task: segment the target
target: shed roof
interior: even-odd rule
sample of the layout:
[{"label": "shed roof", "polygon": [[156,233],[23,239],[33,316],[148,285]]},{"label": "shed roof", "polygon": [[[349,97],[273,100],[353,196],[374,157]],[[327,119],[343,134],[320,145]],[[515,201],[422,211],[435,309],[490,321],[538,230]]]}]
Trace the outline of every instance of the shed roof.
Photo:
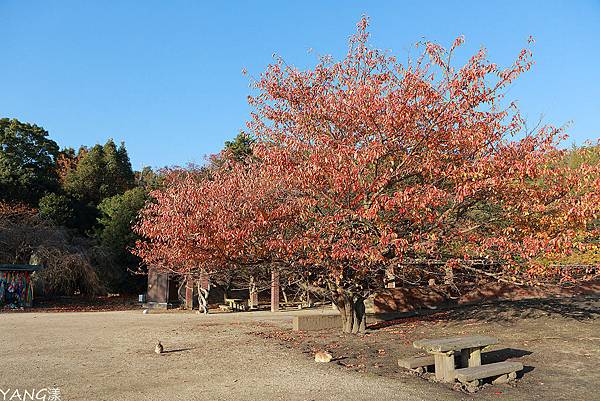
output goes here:
[{"label": "shed roof", "polygon": [[37,271],[43,269],[43,265],[38,265],[18,264],[0,264],[0,271],[25,271],[32,272]]}]

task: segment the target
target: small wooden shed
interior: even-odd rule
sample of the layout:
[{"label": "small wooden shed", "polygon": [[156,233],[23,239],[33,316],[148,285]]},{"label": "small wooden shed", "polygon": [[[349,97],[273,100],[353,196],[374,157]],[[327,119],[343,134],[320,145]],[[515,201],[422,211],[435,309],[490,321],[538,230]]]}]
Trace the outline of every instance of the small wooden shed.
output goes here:
[{"label": "small wooden shed", "polygon": [[148,270],[148,285],[147,289],[146,302],[145,306],[151,308],[170,308],[179,306],[180,301],[178,296],[179,280],[176,275],[165,272],[158,271],[155,267]]},{"label": "small wooden shed", "polygon": [[34,295],[32,279],[35,272],[44,268],[40,265],[1,264],[0,265],[0,306],[9,305],[15,307],[31,307],[33,304],[33,295]]}]

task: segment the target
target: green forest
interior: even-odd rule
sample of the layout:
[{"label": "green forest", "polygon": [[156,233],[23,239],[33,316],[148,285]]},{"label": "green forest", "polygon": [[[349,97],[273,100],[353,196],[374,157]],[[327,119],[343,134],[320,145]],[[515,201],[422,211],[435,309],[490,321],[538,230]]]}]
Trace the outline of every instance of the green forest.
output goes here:
[{"label": "green forest", "polygon": [[[139,171],[133,170],[125,143],[116,144],[111,138],[104,143],[82,145],[77,149],[62,146],[52,139],[48,131],[34,123],[22,122],[16,119],[0,118],[0,245],[0,264],[42,264],[45,268],[38,275],[45,295],[72,295],[135,294],[144,292],[146,284],[146,269],[130,251],[138,238],[132,230],[139,211],[150,198],[150,191],[160,188],[163,171],[145,167]],[[225,147],[240,155],[248,151],[250,143],[242,134],[233,140],[225,142]]]},{"label": "green forest", "polygon": [[83,145],[76,149],[60,147],[41,126],[3,117],[0,121],[0,200],[1,204],[0,225],[0,263],[25,264],[44,264],[47,268],[42,272],[47,294],[72,294],[133,293],[142,290],[145,285],[145,278],[139,268],[139,260],[127,251],[135,242],[136,238],[131,229],[137,214],[148,198],[149,191],[159,186],[160,176],[149,167],[134,172],[124,143],[117,144],[110,138],[103,144]]}]

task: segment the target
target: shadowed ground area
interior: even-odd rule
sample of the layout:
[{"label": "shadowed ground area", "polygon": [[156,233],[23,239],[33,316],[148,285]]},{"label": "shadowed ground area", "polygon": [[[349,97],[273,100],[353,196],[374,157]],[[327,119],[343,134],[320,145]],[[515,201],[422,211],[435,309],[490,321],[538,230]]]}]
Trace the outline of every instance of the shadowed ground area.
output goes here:
[{"label": "shadowed ground area", "polygon": [[[345,336],[335,330],[292,333],[292,313],[282,312],[275,314],[266,312],[202,315],[179,312],[142,314],[140,310],[82,313],[13,313],[0,315],[3,338],[0,388],[35,388],[60,386],[63,400],[440,400],[498,400],[591,400],[600,399],[594,386],[600,381],[600,326],[598,298],[589,297],[580,299],[518,302],[473,306],[416,317],[398,319],[374,326],[365,337]],[[483,356],[484,363],[508,359],[521,361],[526,367],[523,377],[514,385],[489,386],[472,395],[453,391],[450,385],[435,383],[403,371],[395,365],[398,358],[417,354],[411,345],[415,339],[472,334],[494,335],[500,339],[500,344]],[[336,360],[329,364],[316,364],[312,359],[313,352],[324,349],[330,351]],[[157,340],[162,340],[166,353],[158,356],[153,351]]]}]

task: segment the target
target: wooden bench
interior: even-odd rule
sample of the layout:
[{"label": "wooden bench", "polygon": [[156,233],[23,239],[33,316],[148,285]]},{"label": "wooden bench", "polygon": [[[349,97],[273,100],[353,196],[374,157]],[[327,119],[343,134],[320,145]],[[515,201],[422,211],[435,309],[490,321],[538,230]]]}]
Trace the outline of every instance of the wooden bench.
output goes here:
[{"label": "wooden bench", "polygon": [[499,343],[496,338],[485,336],[467,336],[463,337],[454,337],[438,339],[426,339],[415,341],[412,345],[430,354],[434,357],[436,379],[443,382],[451,382],[455,380],[455,370],[456,364],[455,357],[460,356],[458,367],[475,367],[481,365],[481,351],[490,346]]},{"label": "wooden bench", "polygon": [[246,310],[248,305],[247,300],[239,299],[225,299],[225,301],[232,311],[244,311]]},{"label": "wooden bench", "polygon": [[465,368],[455,370],[455,378],[462,383],[467,385],[468,388],[475,388],[480,385],[480,380],[491,377],[496,377],[493,381],[494,384],[505,383],[516,378],[516,372],[523,369],[523,365],[519,362],[503,361],[505,362],[500,362]]},{"label": "wooden bench", "polygon": [[427,356],[420,356],[402,359],[397,360],[400,367],[414,371],[418,373],[422,373],[427,370],[427,367],[435,365],[435,359],[433,355],[429,355]]}]

